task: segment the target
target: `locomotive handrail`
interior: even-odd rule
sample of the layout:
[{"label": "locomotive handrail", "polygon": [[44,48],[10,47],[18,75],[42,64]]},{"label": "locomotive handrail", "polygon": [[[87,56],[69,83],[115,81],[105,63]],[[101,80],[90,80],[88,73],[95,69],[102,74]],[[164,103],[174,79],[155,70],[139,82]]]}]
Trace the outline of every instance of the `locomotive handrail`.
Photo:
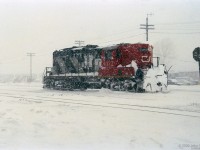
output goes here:
[{"label": "locomotive handrail", "polygon": [[46,67],[43,73],[44,78],[45,77],[48,76],[47,73],[51,73],[51,71],[48,71],[49,68],[52,69],[52,67]]}]

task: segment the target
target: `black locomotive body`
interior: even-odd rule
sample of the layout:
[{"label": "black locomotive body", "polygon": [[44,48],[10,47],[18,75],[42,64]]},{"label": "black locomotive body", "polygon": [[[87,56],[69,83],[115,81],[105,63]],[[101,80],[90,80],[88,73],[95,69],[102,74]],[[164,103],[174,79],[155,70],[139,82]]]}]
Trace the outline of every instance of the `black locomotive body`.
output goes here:
[{"label": "black locomotive body", "polygon": [[86,45],[88,46],[80,47],[74,47],[62,49],[58,51],[57,50],[53,52],[53,67],[46,67],[45,73],[43,81],[44,85],[44,87],[57,89],[70,90],[76,89],[97,88],[101,88],[101,84],[100,79],[98,76],[98,71],[101,64],[101,57],[100,59],[101,51],[103,49],[100,48],[96,45]]}]

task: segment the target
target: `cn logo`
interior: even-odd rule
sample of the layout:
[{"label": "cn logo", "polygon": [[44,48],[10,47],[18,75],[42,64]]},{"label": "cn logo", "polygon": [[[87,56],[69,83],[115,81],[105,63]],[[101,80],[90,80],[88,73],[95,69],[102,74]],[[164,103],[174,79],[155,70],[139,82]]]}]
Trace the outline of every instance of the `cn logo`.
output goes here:
[{"label": "cn logo", "polygon": [[142,57],[141,61],[144,62],[150,62],[151,60],[151,56],[142,56]]}]

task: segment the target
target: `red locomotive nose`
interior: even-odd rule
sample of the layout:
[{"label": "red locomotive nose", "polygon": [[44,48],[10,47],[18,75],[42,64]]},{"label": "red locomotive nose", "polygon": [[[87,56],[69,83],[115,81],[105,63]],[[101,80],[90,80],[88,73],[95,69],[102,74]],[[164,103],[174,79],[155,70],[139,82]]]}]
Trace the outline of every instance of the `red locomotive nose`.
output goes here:
[{"label": "red locomotive nose", "polygon": [[[100,70],[99,71],[99,75],[103,77],[120,77],[118,78],[125,77],[131,77],[135,75],[135,71],[137,68],[137,66],[143,69],[148,68],[151,66],[152,62],[152,50],[151,52],[152,47],[148,44],[144,44],[139,43],[135,44],[121,44],[109,47],[103,48],[101,55],[102,62],[102,66]],[[132,65],[133,63],[131,62],[135,62],[137,65],[136,67]]]}]

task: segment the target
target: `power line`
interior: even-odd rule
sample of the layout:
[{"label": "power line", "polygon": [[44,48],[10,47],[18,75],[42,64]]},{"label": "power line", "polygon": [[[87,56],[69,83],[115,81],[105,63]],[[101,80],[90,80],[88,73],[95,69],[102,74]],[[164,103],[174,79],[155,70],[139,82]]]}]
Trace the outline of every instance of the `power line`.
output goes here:
[{"label": "power line", "polygon": [[160,31],[169,31],[167,30],[171,31],[169,30],[174,31],[176,30],[179,31],[183,30],[186,31],[184,30],[191,31],[189,30],[194,31],[198,31],[196,32],[200,31],[200,28],[181,28],[183,29],[179,28],[178,29],[174,28],[162,28],[160,29],[158,28],[155,30]]},{"label": "power line", "polygon": [[139,29],[137,28],[135,29],[130,29],[122,31],[116,33],[112,33],[108,35],[105,37],[105,36],[97,38],[90,40],[89,39],[90,43],[92,41],[96,41],[100,39],[105,39],[109,37],[111,37],[116,35],[120,35],[128,32],[129,34],[131,31],[135,31]]},{"label": "power line", "polygon": [[155,25],[176,25],[189,24],[199,24],[200,22],[200,21],[196,21],[192,22],[179,22],[165,23],[155,23]]},{"label": "power line", "polygon": [[19,58],[14,58],[16,59],[12,58],[14,59],[4,60],[3,63],[1,61],[1,64],[8,64],[15,62],[19,62],[20,61],[25,60],[25,57],[17,57]]},{"label": "power line", "polygon": [[98,43],[97,44],[107,43],[115,41],[120,41],[118,40],[126,39],[134,37],[145,34],[146,33],[141,33],[139,34],[134,35],[126,37],[125,37],[118,39],[108,41],[104,42]]},{"label": "power line", "polygon": [[32,80],[32,57],[35,56],[35,53],[27,53],[27,56],[31,57],[30,58],[30,83]]},{"label": "power line", "polygon": [[[87,40],[91,42],[92,40],[93,42],[98,40],[101,39],[105,39],[111,36],[118,35],[132,31],[137,30],[137,28],[134,29],[130,28],[131,29],[127,28],[127,30],[121,31],[114,33],[112,33],[108,35],[103,37],[97,38],[94,39],[94,38],[91,40]],[[159,25],[166,24],[166,25],[171,24],[177,25],[178,24],[185,24],[183,23],[187,24],[191,23],[189,24],[194,23],[200,23],[200,21],[198,22],[183,22],[169,23],[159,23],[155,25]],[[176,29],[162,29],[165,30],[178,30]],[[189,30],[191,29],[177,29],[180,30]],[[196,29],[192,28],[191,30],[196,30],[200,30],[200,29]],[[152,14],[148,14],[148,16],[150,15]],[[145,26],[146,28],[146,23]]]},{"label": "power line", "polygon": [[152,33],[165,34],[200,34],[200,32],[150,32]]}]

